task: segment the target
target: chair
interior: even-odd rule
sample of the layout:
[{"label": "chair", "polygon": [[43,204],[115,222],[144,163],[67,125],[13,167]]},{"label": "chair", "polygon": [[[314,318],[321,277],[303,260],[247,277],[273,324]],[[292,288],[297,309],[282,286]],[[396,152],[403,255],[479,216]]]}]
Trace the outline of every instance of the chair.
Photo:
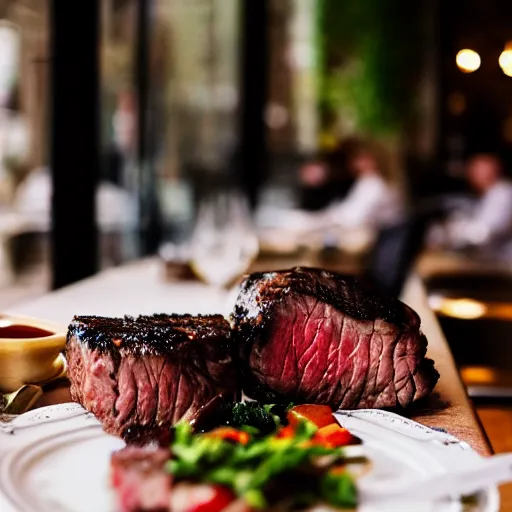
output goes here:
[{"label": "chair", "polygon": [[414,214],[402,222],[382,229],[378,235],[376,242],[368,258],[364,277],[380,288],[396,296],[400,295],[406,280],[423,246],[426,231],[430,217],[423,214]]}]

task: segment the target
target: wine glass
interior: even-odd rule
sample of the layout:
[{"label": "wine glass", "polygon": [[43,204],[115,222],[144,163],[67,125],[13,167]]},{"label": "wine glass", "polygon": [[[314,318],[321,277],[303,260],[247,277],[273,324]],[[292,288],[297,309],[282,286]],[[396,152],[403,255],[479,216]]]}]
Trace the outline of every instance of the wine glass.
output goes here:
[{"label": "wine glass", "polygon": [[248,270],[259,251],[258,239],[253,227],[249,208],[246,200],[242,194],[236,191],[223,190],[211,194],[201,203],[191,242],[191,265],[195,273],[203,280],[218,289],[226,289]]}]

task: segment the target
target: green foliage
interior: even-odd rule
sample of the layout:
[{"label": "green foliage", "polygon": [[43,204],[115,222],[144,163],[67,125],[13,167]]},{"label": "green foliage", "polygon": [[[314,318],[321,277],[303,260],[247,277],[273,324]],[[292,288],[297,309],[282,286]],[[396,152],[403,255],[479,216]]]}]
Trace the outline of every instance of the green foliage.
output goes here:
[{"label": "green foliage", "polygon": [[400,130],[410,112],[414,96],[414,88],[421,69],[422,56],[421,17],[421,2],[411,2],[407,0],[361,0],[354,2],[334,0],[319,0],[318,26],[320,54],[323,61],[320,91],[320,106],[324,110],[353,116],[357,129],[377,135],[391,135]]},{"label": "green foliage", "polygon": [[[265,492],[270,483],[285,475],[291,476],[297,472],[305,471],[310,476],[312,483],[311,491],[313,499],[339,506],[352,506],[356,499],[355,486],[348,474],[332,474],[328,477],[313,465],[318,457],[330,456],[332,464],[343,462],[343,449],[325,447],[309,442],[318,428],[306,421],[298,426],[293,437],[279,439],[272,436],[251,439],[246,445],[234,443],[223,439],[210,437],[206,434],[195,434],[186,422],[176,425],[174,441],[171,446],[172,458],[166,465],[166,470],[176,478],[225,486],[244,499],[254,508],[263,509],[267,507]],[[320,486],[313,486],[315,472],[319,474]]]},{"label": "green foliage", "polygon": [[261,404],[257,402],[238,402],[231,404],[227,404],[219,416],[218,425],[225,425],[237,428],[243,428],[248,431],[256,429],[260,434],[265,435],[273,432],[280,426],[286,423],[286,412],[294,404],[288,404],[284,405],[278,404]]},{"label": "green foliage", "polygon": [[320,483],[321,494],[322,494],[327,502],[335,506],[342,507],[356,507],[357,503],[357,489],[353,478],[347,473],[335,474],[328,472],[322,476]]}]

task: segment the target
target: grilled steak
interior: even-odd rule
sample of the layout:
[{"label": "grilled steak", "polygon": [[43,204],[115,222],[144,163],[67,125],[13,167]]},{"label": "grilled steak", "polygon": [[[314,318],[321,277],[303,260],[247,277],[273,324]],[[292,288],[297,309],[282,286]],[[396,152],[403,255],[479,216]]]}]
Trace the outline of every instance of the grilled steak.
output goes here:
[{"label": "grilled steak", "polygon": [[286,271],[259,273],[249,276],[243,284],[231,319],[241,352],[244,391],[248,396],[265,401],[286,400],[324,404],[337,408],[377,408],[404,407],[430,393],[437,382],[439,376],[431,360],[425,358],[427,341],[420,329],[420,319],[414,311],[400,301],[373,290],[352,277],[346,277],[318,269],[297,268]]},{"label": "grilled steak", "polygon": [[106,431],[123,437],[148,438],[160,435],[161,431],[183,418],[190,418],[217,395],[223,395],[229,400],[235,399],[238,393],[237,372],[229,324],[222,316],[156,315],[131,318],[75,317],[69,327],[66,351],[72,398],[94,414],[103,424]]},{"label": "grilled steak", "polygon": [[169,449],[159,448],[155,446],[141,447],[129,446],[111,455],[111,484],[116,494],[116,512],[168,512],[170,503],[171,477],[164,470],[165,463],[170,459]]}]

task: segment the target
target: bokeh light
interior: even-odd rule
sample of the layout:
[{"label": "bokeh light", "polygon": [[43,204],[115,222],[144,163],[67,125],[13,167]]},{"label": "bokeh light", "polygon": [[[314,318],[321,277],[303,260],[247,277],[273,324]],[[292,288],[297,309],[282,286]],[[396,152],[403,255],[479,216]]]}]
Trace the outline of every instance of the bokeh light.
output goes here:
[{"label": "bokeh light", "polygon": [[457,53],[456,58],[456,63],[460,70],[466,73],[470,73],[476,71],[480,67],[481,63],[481,59],[479,54],[473,50],[469,49],[462,49]]},{"label": "bokeh light", "polygon": [[508,42],[504,50],[500,55],[499,60],[499,64],[504,74],[512,77],[512,43]]}]

